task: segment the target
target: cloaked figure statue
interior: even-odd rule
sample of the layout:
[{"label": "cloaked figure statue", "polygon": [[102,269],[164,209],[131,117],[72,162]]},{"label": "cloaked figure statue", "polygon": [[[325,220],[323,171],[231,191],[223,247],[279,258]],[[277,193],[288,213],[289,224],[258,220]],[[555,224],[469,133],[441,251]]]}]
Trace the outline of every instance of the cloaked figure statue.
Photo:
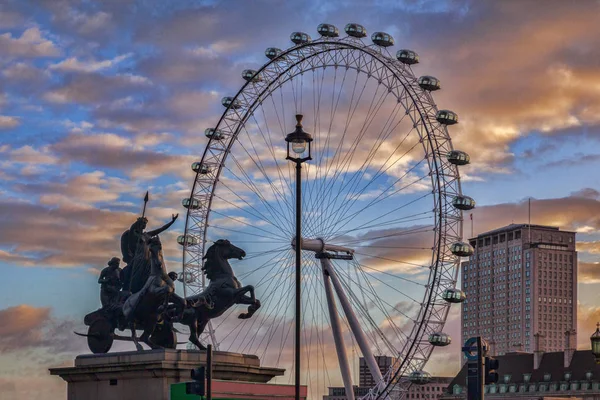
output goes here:
[{"label": "cloaked figure statue", "polygon": [[169,228],[177,220],[178,214],[172,215],[172,220],[160,228],[146,232],[145,230],[147,226],[148,220],[145,216],[140,217],[133,223],[129,229],[124,232],[121,237],[121,245],[122,259],[128,265],[123,270],[123,289],[132,292],[136,292],[140,290],[141,286],[134,284],[132,287],[132,275],[134,270],[133,266],[136,255],[143,250],[144,246],[139,244],[145,242],[150,238],[158,235]]}]

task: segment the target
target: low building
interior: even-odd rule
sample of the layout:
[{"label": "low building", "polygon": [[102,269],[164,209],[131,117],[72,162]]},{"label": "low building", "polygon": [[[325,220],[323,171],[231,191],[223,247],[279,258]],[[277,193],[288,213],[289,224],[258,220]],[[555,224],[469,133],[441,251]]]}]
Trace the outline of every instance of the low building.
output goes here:
[{"label": "low building", "polygon": [[[499,383],[485,385],[484,392],[486,398],[502,400],[514,399],[531,400],[562,398],[589,400],[600,400],[600,365],[596,364],[594,355],[589,350],[579,351],[575,350],[573,331],[566,331],[565,336],[565,351],[553,352],[543,352],[543,335],[535,335],[535,353],[514,352],[496,357],[499,362]],[[450,384],[447,391],[441,398],[445,400],[467,399],[467,365],[465,364]]]},{"label": "low building", "polygon": [[[411,384],[407,383],[408,389],[406,395],[402,399],[429,399],[431,400],[438,399],[443,395],[453,378],[451,377],[432,377],[429,383],[421,385]],[[344,387],[330,387],[328,395],[323,396],[323,400],[347,400],[347,399]],[[370,387],[353,386],[355,398],[359,398],[368,394]],[[396,394],[398,398],[402,398],[400,394],[402,391],[400,387],[403,383],[401,378],[401,383],[399,383],[395,389]],[[396,398],[393,394],[391,398]]]}]

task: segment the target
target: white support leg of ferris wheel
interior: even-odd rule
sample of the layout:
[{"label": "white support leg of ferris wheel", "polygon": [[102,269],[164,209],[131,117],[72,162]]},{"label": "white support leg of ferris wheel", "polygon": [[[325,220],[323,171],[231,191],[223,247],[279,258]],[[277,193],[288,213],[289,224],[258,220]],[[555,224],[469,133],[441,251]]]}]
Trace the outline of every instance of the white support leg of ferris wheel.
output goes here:
[{"label": "white support leg of ferris wheel", "polygon": [[343,289],[336,273],[332,266],[331,261],[327,258],[321,258],[321,261],[323,269],[330,277],[347,319],[351,330],[355,338],[368,367],[370,372],[374,380],[379,386],[383,380],[383,377],[376,360],[372,352],[365,335],[361,328],[357,318],[353,311],[349,301]]},{"label": "white support leg of ferris wheel", "polygon": [[330,263],[328,259],[321,259],[325,290],[332,329],[334,341],[346,394],[346,398],[349,400],[354,400],[353,384],[343,338],[339,319],[331,286],[331,283],[329,273],[326,269],[326,263]]}]

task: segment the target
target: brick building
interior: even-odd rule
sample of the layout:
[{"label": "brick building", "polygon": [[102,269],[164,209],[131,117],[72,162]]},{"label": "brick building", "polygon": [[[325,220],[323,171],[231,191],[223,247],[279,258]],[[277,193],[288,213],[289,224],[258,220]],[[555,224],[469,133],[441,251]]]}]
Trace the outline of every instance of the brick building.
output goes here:
[{"label": "brick building", "polygon": [[[600,399],[600,365],[596,364],[594,356],[590,350],[580,351],[575,350],[575,344],[572,340],[574,332],[565,332],[564,343],[565,351],[555,352],[547,352],[543,350],[544,344],[543,335],[536,335],[534,342],[537,349],[534,353],[516,352],[495,357],[499,360],[499,383],[484,386],[485,399],[506,400],[513,399],[530,400],[568,398],[572,399],[595,400]],[[449,385],[448,389],[441,399],[446,400],[462,400],[467,398],[467,367],[466,363]]]},{"label": "brick building", "polygon": [[468,261],[462,262],[462,289],[468,297],[461,307],[462,330],[461,337],[463,343],[468,337],[481,336],[490,342],[492,354],[500,355],[516,351],[532,352],[534,335],[544,335],[547,351],[564,351],[563,332],[576,329],[577,313],[577,254],[575,248],[575,233],[560,230],[555,227],[521,224],[513,224],[482,234],[469,240],[475,251]]},{"label": "brick building", "polygon": [[[432,400],[439,399],[447,390],[453,378],[451,377],[433,377],[429,383],[422,385],[410,384],[404,399],[409,400]],[[328,395],[324,396],[322,400],[347,400],[344,387],[330,387]],[[353,386],[354,394],[357,399],[368,394],[370,387]],[[403,383],[399,383],[395,391],[397,395],[390,396],[393,398],[401,398],[400,393],[402,392],[399,386],[403,386]]]}]

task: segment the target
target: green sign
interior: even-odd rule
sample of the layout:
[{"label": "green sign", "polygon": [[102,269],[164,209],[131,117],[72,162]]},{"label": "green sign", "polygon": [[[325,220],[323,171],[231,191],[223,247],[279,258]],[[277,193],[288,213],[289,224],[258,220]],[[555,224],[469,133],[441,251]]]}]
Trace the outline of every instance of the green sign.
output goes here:
[{"label": "green sign", "polygon": [[[170,388],[170,395],[169,400],[205,400],[207,396],[202,396],[186,394],[186,386],[185,382],[181,383],[172,384]],[[214,397],[213,395],[213,400],[243,400],[245,399],[234,398],[230,398]]]}]

